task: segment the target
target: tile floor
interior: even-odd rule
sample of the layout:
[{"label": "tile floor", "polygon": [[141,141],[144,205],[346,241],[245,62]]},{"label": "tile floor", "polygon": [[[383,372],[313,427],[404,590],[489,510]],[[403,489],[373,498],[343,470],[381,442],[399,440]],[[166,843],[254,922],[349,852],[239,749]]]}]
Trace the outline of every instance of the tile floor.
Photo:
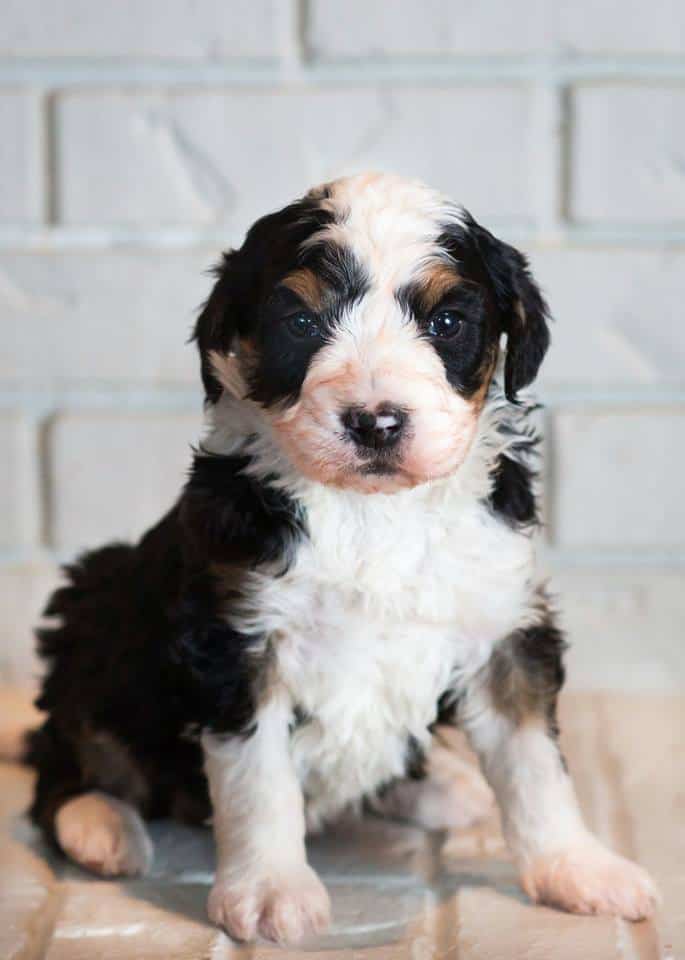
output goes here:
[{"label": "tile floor", "polygon": [[[631,924],[611,918],[579,918],[531,905],[519,890],[495,821],[455,835],[429,834],[410,827],[374,819],[340,826],[310,844],[310,856],[332,893],[334,924],[329,936],[291,951],[262,943],[239,947],[205,921],[204,906],[213,867],[210,831],[184,829],[166,822],[152,825],[157,852],[152,873],[144,879],[120,883],[97,881],[46,849],[22,815],[31,794],[32,772],[17,765],[0,764],[0,960],[172,960],[213,960],[309,957],[325,960],[428,960],[439,957],[454,960],[648,960],[685,958],[685,699],[593,694],[568,696],[563,705],[564,746],[588,820],[604,839],[654,872],[664,900],[656,923]],[[0,696],[0,729],[17,708]]]}]

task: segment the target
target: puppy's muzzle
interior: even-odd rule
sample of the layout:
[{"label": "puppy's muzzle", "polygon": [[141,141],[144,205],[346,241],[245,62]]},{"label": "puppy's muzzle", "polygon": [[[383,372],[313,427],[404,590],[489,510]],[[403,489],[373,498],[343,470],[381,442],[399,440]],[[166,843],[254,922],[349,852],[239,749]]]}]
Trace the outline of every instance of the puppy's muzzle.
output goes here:
[{"label": "puppy's muzzle", "polygon": [[397,446],[405,430],[408,418],[406,413],[398,408],[387,405],[381,405],[374,412],[363,408],[353,407],[346,409],[340,417],[346,434],[361,452],[385,451]]}]

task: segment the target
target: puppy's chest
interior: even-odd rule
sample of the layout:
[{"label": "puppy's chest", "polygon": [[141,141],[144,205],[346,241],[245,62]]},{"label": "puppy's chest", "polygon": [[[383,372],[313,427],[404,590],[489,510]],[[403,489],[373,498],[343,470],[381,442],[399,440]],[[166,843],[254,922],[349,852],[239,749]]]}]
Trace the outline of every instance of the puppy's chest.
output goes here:
[{"label": "puppy's chest", "polygon": [[292,735],[293,754],[315,821],[393,777],[404,775],[410,744],[427,745],[439,698],[457,674],[471,674],[488,658],[494,642],[519,621],[528,598],[528,545],[490,520],[482,510],[463,511],[456,518],[448,508],[419,511],[408,509],[373,517],[356,512],[312,511],[310,538],[301,544],[286,576],[262,580],[254,597],[256,613],[273,642],[279,679],[286,686],[302,720]]}]

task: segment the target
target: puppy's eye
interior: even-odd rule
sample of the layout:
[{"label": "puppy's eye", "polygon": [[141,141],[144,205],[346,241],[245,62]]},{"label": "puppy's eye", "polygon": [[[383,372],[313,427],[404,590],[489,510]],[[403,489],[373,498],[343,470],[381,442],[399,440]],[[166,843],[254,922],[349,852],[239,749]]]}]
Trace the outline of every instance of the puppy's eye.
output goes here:
[{"label": "puppy's eye", "polygon": [[428,335],[435,338],[444,340],[455,338],[461,331],[463,327],[463,320],[459,314],[454,310],[442,309],[433,314],[429,319],[426,328]]},{"label": "puppy's eye", "polygon": [[289,331],[294,337],[301,338],[317,338],[321,336],[321,328],[317,319],[311,314],[305,311],[300,311],[287,317],[285,321]]}]

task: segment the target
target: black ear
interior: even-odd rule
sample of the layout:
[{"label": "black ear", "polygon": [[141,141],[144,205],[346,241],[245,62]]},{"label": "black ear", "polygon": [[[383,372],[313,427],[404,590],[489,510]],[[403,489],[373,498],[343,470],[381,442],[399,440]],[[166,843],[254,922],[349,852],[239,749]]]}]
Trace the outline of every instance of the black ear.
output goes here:
[{"label": "black ear", "polygon": [[273,286],[275,282],[297,263],[301,244],[314,233],[329,225],[334,219],[333,211],[321,205],[328,195],[325,189],[311,194],[257,220],[247,233],[242,248],[224,254],[214,271],[218,279],[197,321],[193,335],[201,355],[202,377],[208,402],[215,403],[221,395],[221,387],[212,370],[209,352],[213,350],[225,353],[229,352],[237,336],[245,336],[253,329],[260,300]]},{"label": "black ear", "polygon": [[548,307],[529,270],[527,259],[520,251],[496,238],[466,214],[466,224],[470,235],[474,241],[493,286],[497,304],[502,316],[502,327],[507,336],[507,347],[505,365],[505,392],[508,399],[515,402],[517,392],[535,379],[550,342]]},{"label": "black ear", "polygon": [[223,254],[221,261],[212,270],[217,279],[210,295],[197,319],[192,336],[198,347],[201,361],[201,373],[207,401],[214,403],[219,399],[222,389],[211,368],[210,351],[229,352],[239,331],[242,295],[242,274],[239,251],[231,251]]}]

